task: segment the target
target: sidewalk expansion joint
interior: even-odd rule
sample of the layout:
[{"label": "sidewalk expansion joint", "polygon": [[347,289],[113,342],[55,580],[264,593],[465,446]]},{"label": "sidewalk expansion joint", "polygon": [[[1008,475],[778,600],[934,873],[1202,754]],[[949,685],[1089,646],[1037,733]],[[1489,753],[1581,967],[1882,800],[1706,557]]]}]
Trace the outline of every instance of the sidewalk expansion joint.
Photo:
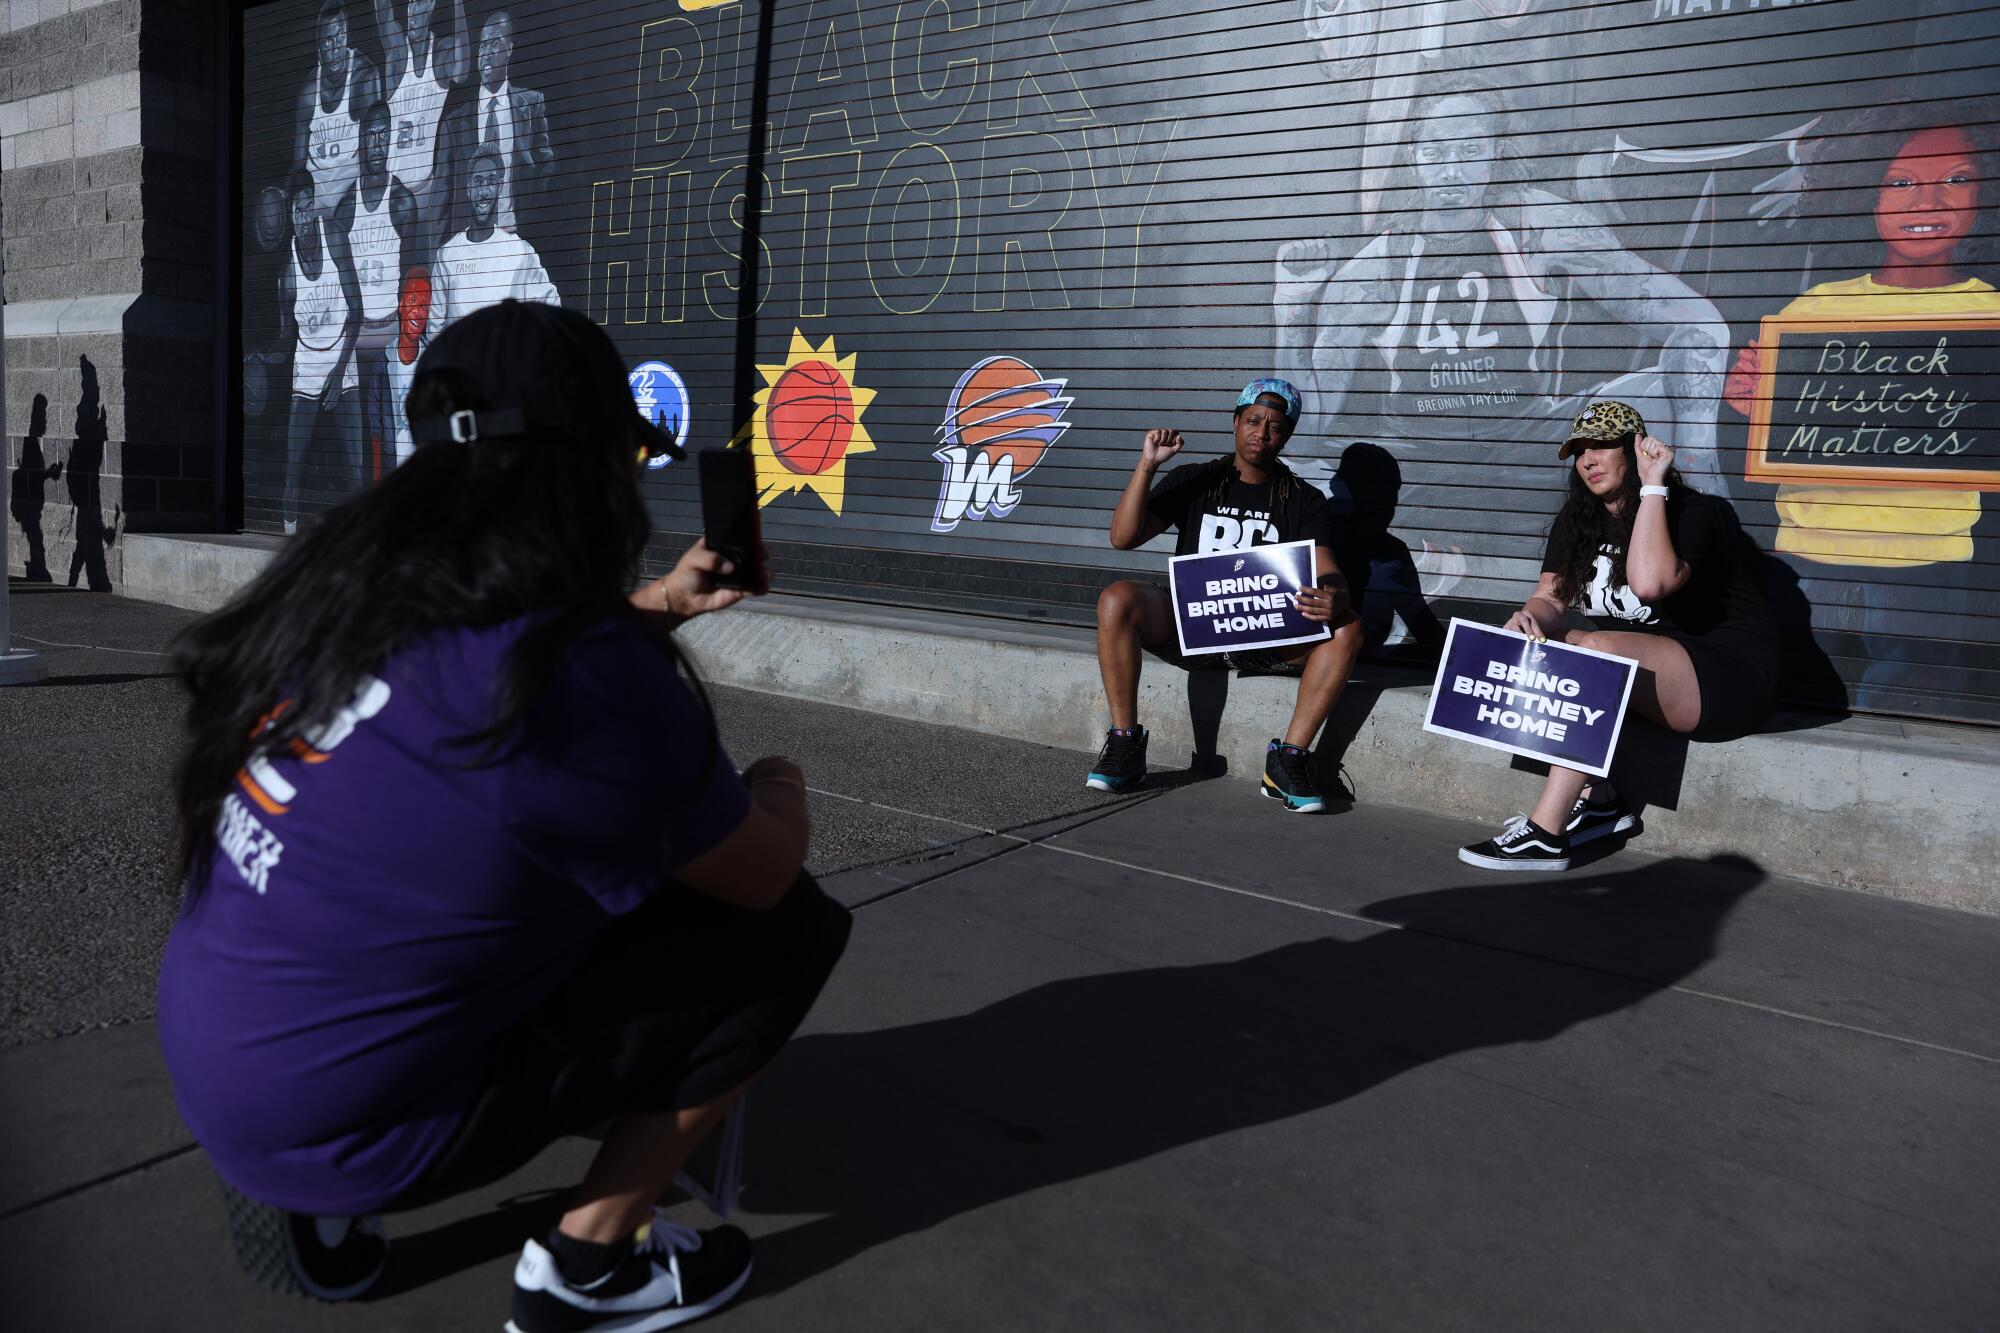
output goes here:
[{"label": "sidewalk expansion joint", "polygon": [[[941,859],[985,836],[1003,839],[1003,845],[986,854],[954,864],[850,905],[850,911],[858,911],[1029,847],[1046,845],[1048,839],[1081,828],[1119,811],[1130,809],[1164,795],[1163,791],[1147,793],[1091,811],[1045,816],[1002,828],[991,828],[945,817],[926,814],[859,797],[809,786],[809,792],[895,813],[953,825],[975,835],[913,853],[843,868],[842,872]],[[1015,831],[1074,816],[1074,821],[1037,837],[1022,837]]]},{"label": "sidewalk expansion joint", "polygon": [[178,1147],[92,1178],[45,1194],[0,1212],[0,1222],[4,1222],[46,1206],[180,1158],[198,1150],[198,1144],[190,1142]]}]

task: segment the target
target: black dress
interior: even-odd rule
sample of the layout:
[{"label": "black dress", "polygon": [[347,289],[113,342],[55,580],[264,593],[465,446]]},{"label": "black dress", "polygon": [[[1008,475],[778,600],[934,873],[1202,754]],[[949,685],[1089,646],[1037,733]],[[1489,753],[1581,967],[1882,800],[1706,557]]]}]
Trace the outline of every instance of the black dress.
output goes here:
[{"label": "black dress", "polygon": [[[1779,661],[1778,631],[1755,577],[1756,553],[1725,501],[1677,486],[1666,501],[1669,530],[1676,554],[1690,567],[1690,580],[1674,593],[1649,604],[1635,595],[1627,583],[1612,580],[1622,551],[1612,543],[1601,544],[1590,581],[1573,603],[1600,630],[1665,634],[1682,644],[1692,663],[1700,693],[1700,718],[1690,737],[1702,741],[1728,741],[1756,731],[1768,717],[1774,701]],[[1550,533],[1543,566],[1545,572],[1561,572],[1577,537],[1560,514]]]}]

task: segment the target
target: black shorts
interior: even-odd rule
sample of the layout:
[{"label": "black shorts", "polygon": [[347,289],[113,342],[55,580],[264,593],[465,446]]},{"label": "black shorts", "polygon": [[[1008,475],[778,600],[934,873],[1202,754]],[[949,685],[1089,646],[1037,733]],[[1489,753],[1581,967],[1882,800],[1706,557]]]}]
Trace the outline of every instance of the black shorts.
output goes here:
[{"label": "black shorts", "polygon": [[1732,741],[1754,733],[1768,721],[1775,702],[1775,665],[1745,654],[1735,654],[1710,639],[1676,630],[1667,633],[1685,649],[1697,680],[1701,710],[1697,725],[1688,735],[1691,740],[1708,743]]},{"label": "black shorts", "polygon": [[850,914],[804,873],[779,904],[766,913],[737,908],[673,883],[640,908],[611,924],[571,983],[494,1042],[485,1080],[454,1137],[423,1177],[390,1206],[392,1210],[415,1208],[489,1184],[517,1170],[558,1138],[583,1132],[620,1113],[671,1111],[704,1104],[745,1082],[775,1056],[803,1020],[845,947],[851,924]]}]

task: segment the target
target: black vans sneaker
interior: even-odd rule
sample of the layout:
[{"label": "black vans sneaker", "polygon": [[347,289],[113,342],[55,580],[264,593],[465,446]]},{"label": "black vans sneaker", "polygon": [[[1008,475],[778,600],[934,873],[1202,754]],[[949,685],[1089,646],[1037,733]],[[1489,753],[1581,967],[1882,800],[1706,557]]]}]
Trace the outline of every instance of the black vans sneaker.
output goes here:
[{"label": "black vans sneaker", "polygon": [[1086,789],[1115,793],[1128,790],[1142,783],[1146,775],[1146,751],[1148,735],[1144,727],[1140,726],[1123,735],[1116,728],[1108,730],[1102,752],[1086,779]]},{"label": "black vans sneaker", "polygon": [[1565,830],[1572,848],[1587,843],[1595,839],[1629,832],[1639,827],[1640,819],[1618,794],[1602,803],[1579,796],[1569,815]]},{"label": "black vans sneaker", "polygon": [[1493,838],[1461,848],[1457,855],[1463,863],[1484,868],[1505,871],[1563,871],[1569,867],[1569,840],[1566,834],[1550,832],[1533,823],[1526,815],[1515,815]]},{"label": "black vans sneaker", "polygon": [[369,1291],[386,1268],[389,1248],[379,1217],[316,1217],[288,1212],[248,1198],[218,1176],[225,1204],[232,1241],[241,1268],[254,1280],[279,1292],[333,1302],[352,1300]]},{"label": "black vans sneaker", "polygon": [[1325,800],[1313,774],[1311,756],[1308,751],[1283,743],[1274,737],[1267,747],[1266,765],[1260,791],[1266,797],[1282,800],[1290,811],[1300,813],[1318,813],[1324,810]]},{"label": "black vans sneaker", "polygon": [[740,1292],[751,1271],[751,1241],[739,1228],[726,1225],[699,1232],[656,1214],[624,1262],[601,1279],[579,1288],[565,1282],[550,1251],[534,1240],[527,1241],[515,1271],[512,1317],[504,1327],[510,1333],[578,1333],[599,1329],[635,1333],[664,1329],[695,1320],[724,1306]]}]

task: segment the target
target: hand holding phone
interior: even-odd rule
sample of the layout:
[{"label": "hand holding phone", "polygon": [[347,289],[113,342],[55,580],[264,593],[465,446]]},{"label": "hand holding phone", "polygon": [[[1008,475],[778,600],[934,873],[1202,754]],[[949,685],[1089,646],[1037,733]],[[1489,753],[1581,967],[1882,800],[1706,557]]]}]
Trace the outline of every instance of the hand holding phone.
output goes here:
[{"label": "hand holding phone", "polygon": [[759,517],[756,501],[754,465],[748,449],[705,449],[698,453],[699,479],[706,546],[731,564],[731,572],[715,574],[714,581],[722,587],[761,591],[764,583]]}]

